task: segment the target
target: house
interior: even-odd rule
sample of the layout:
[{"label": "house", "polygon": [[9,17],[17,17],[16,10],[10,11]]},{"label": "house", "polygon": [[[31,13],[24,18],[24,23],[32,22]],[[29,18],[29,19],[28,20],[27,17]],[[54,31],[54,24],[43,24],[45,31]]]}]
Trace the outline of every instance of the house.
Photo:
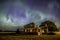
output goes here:
[{"label": "house", "polygon": [[42,29],[42,33],[48,33],[48,31],[49,33],[48,28],[46,24],[44,25],[42,25],[38,26]]},{"label": "house", "polygon": [[24,26],[24,32],[31,32],[29,33],[33,32],[37,33],[39,35],[43,34],[42,33],[42,29],[38,26],[40,25],[36,25],[35,23],[31,23]]},{"label": "house", "polygon": [[41,27],[44,29],[44,33],[51,33],[57,31],[58,31],[57,27],[54,22],[48,20],[43,22],[42,22],[40,26]]},{"label": "house", "polygon": [[43,22],[42,21],[41,25],[38,25],[34,23],[33,22],[26,25],[24,25],[23,32],[26,33],[37,33],[39,35],[44,34],[42,33],[47,34],[48,34],[53,32],[57,30],[56,26],[53,22],[47,21]]}]

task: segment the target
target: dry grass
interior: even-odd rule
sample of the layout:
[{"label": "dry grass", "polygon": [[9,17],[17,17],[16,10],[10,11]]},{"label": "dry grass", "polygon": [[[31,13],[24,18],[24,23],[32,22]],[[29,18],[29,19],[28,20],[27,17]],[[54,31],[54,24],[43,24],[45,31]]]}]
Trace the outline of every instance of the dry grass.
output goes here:
[{"label": "dry grass", "polygon": [[44,35],[40,36],[34,35],[23,35],[15,36],[10,35],[6,36],[0,36],[0,40],[60,40],[60,35]]}]

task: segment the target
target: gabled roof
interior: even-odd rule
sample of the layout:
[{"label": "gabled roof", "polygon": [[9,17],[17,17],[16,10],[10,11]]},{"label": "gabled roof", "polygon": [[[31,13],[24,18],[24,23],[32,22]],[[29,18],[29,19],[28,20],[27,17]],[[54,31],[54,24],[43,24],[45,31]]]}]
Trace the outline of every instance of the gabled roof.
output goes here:
[{"label": "gabled roof", "polygon": [[24,28],[34,28],[35,23],[31,22],[33,23],[30,23],[24,26]]}]

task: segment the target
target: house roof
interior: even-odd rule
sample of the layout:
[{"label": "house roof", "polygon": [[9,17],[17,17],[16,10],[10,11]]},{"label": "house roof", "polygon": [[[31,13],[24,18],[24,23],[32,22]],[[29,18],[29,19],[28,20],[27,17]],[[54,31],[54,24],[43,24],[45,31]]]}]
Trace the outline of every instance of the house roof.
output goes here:
[{"label": "house roof", "polygon": [[35,26],[34,27],[35,23],[31,22],[33,23],[30,23],[24,26],[24,28],[34,28]]}]

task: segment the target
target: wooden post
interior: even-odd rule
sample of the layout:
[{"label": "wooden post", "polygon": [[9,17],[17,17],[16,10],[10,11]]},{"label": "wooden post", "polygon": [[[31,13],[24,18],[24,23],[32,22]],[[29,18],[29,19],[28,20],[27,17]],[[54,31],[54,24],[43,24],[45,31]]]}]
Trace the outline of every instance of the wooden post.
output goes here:
[{"label": "wooden post", "polygon": [[26,28],[25,31],[26,32],[27,32]]},{"label": "wooden post", "polygon": [[[41,36],[42,35],[42,31],[39,27],[38,32],[38,36]],[[40,30],[40,31],[39,32],[39,30]]]}]

